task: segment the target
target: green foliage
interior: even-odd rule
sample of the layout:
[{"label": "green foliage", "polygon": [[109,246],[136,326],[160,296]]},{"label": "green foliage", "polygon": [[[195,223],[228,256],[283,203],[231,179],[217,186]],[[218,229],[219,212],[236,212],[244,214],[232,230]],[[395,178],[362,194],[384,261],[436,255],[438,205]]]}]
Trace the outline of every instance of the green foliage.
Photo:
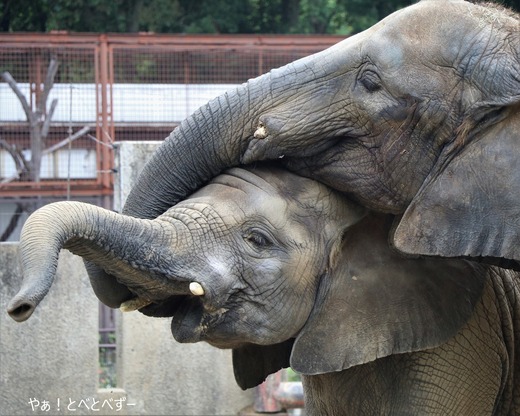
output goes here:
[{"label": "green foliage", "polygon": [[[0,31],[31,31],[42,32],[54,30],[65,30],[79,32],[128,32],[147,31],[159,33],[272,33],[276,34],[289,33],[316,34],[320,33],[347,34],[358,32],[365,29],[394,11],[416,1],[413,0],[209,0],[10,0],[0,0]],[[495,0],[507,6],[520,11],[520,0]]]},{"label": "green foliage", "polygon": [[69,27],[76,32],[103,31],[120,32],[126,29],[124,20],[124,16],[120,11],[122,0],[102,1],[104,0],[59,0],[53,2],[54,6],[50,15],[47,21],[47,30],[69,30]]},{"label": "green foliage", "polygon": [[379,11],[386,4],[386,10],[391,11],[394,4],[404,3],[396,0],[386,2],[378,1],[378,7],[362,0],[110,0],[0,0],[0,10],[4,10],[0,20],[0,31],[37,31],[66,30],[78,32],[125,32],[148,31],[159,33],[296,33],[310,34],[323,33],[348,34],[353,30],[361,30],[366,25],[374,23],[376,14],[374,7]]},{"label": "green foliage", "polygon": [[117,376],[115,350],[107,348],[99,348],[99,353],[98,384],[100,388],[112,388],[117,386]]},{"label": "green foliage", "polygon": [[34,1],[30,0],[0,0],[0,9],[2,13],[0,17],[0,30],[3,31],[16,30],[41,32],[46,30],[46,24],[50,11],[49,0]]},{"label": "green foliage", "polygon": [[347,23],[347,11],[344,5],[339,0],[301,0],[299,3],[299,15],[295,26],[291,27],[291,32],[296,33],[311,34],[316,33],[347,34],[351,32],[351,28]]},{"label": "green foliage", "polygon": [[147,1],[141,8],[139,18],[139,30],[160,33],[176,33],[183,32],[183,12],[178,1],[166,0],[154,0],[152,1]]},{"label": "green foliage", "polygon": [[[112,332],[105,332],[99,335],[99,366],[98,370],[99,388],[111,388],[116,387],[117,383],[116,364],[116,350],[115,346],[116,342],[116,333],[111,331]],[[114,347],[106,346],[108,345],[112,345]]]},{"label": "green foliage", "polygon": [[219,0],[205,1],[179,0],[180,9],[183,26],[183,32],[190,33],[247,33],[251,32],[250,27],[252,23],[251,19],[254,15],[254,7],[251,1],[239,1]]},{"label": "green foliage", "polygon": [[512,9],[520,12],[520,0],[509,0],[499,1],[497,0],[496,2],[505,6]]},{"label": "green foliage", "polygon": [[285,370],[286,371],[286,375],[287,381],[292,382],[294,382],[301,381],[301,377],[300,374],[297,373],[290,367]]}]

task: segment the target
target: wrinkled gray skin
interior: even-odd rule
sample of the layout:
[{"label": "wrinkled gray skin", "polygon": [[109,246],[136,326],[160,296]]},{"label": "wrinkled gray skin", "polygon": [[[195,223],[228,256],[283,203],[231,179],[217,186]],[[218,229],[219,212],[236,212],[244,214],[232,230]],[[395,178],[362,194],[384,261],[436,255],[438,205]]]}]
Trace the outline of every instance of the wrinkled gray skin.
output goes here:
[{"label": "wrinkled gray skin", "polygon": [[[213,100],[184,121],[161,146],[137,182],[126,203],[125,213],[134,217],[155,218],[228,167],[270,159],[302,175],[311,177],[347,194],[354,200],[375,211],[404,215],[396,227],[393,243],[402,252],[453,257],[460,256],[482,257],[509,267],[519,267],[514,260],[520,260],[520,201],[520,157],[517,142],[520,138],[520,41],[518,17],[495,9],[458,0],[426,0],[392,14],[368,30],[349,38],[326,50],[265,74]],[[94,286],[102,281],[102,299],[106,303],[115,307],[130,295],[98,269],[89,267]]]},{"label": "wrinkled gray skin", "polygon": [[[386,243],[393,217],[371,214],[320,183],[272,168],[255,168],[231,170],[154,220],[136,219],[77,202],[62,202],[45,206],[30,217],[24,226],[20,246],[25,282],[7,309],[15,320],[26,320],[51,287],[60,248],[65,247],[111,273],[134,294],[154,303],[139,310],[150,316],[172,316],[172,333],[179,342],[205,341],[219,348],[232,348],[235,373],[238,384],[245,389],[259,384],[268,374],[289,365],[303,374],[307,414],[312,415],[492,415],[514,415],[520,411],[516,333],[518,329],[519,281],[514,272],[462,260],[401,257]],[[191,295],[188,284],[197,281],[205,290],[204,296]]]}]

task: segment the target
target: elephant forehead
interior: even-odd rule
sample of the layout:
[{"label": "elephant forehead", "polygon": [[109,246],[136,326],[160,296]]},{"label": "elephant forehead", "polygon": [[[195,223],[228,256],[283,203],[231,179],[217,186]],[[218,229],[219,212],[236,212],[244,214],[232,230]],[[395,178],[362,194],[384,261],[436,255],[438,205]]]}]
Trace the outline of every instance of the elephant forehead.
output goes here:
[{"label": "elephant forehead", "polygon": [[374,55],[382,60],[400,62],[414,55],[427,61],[442,56],[451,62],[460,56],[462,45],[467,44],[468,36],[472,36],[480,31],[483,25],[481,16],[483,12],[479,7],[464,1],[445,1],[427,0],[399,11],[387,17],[366,32],[366,40]]},{"label": "elephant forehead", "polygon": [[463,70],[465,61],[470,56],[469,45],[476,49],[476,41],[482,34],[482,19],[478,16],[483,13],[480,7],[463,1],[443,1],[427,0],[394,13],[363,33],[363,40],[360,47],[361,59],[374,65],[385,82],[397,88],[396,93],[421,96],[450,88],[460,79],[454,75]]},{"label": "elephant forehead", "polygon": [[272,187],[260,188],[254,185],[250,184],[237,187],[226,184],[218,183],[212,183],[194,194],[189,198],[175,206],[178,208],[188,204],[191,207],[203,207],[208,208],[226,220],[230,221],[234,218],[235,221],[240,222],[259,216],[265,217],[272,222],[276,221],[276,225],[281,226],[280,222],[287,218],[290,214],[289,205],[288,201]]},{"label": "elephant forehead", "polygon": [[289,203],[280,195],[274,195],[264,190],[260,190],[256,189],[255,192],[242,192],[238,191],[233,193],[226,201],[216,201],[216,208],[228,209],[242,213],[246,219],[260,215],[273,221],[276,220],[280,221],[290,216]]}]

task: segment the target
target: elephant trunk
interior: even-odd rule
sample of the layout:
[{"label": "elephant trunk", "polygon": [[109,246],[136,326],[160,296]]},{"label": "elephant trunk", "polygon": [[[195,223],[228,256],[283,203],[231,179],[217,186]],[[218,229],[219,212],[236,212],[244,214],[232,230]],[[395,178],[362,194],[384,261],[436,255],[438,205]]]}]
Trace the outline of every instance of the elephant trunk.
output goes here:
[{"label": "elephant trunk", "polygon": [[[326,109],[336,97],[334,88],[313,87],[324,91],[316,95],[310,86],[315,85],[317,78],[325,82],[337,78],[332,75],[344,66],[344,62],[337,62],[336,45],[320,53],[304,58],[249,81],[236,89],[216,98],[198,110],[180,124],[161,145],[147,164],[134,185],[123,208],[123,214],[139,218],[152,219],[160,215],[227,168],[257,161],[290,156],[291,151],[303,156],[307,151],[320,152],[319,142],[331,147],[334,141],[324,140],[311,128],[300,127],[304,120],[311,126],[316,123],[322,113],[319,108]],[[87,262],[87,269],[91,283],[101,301],[110,306],[120,304],[125,296],[125,288],[120,285],[103,269]],[[288,94],[288,89],[299,91],[295,82],[308,93]],[[326,69],[330,72],[328,76],[319,76]],[[308,143],[308,150],[301,148],[304,141]],[[342,60],[348,61],[348,57],[339,54]],[[326,127],[321,134],[330,134]]]},{"label": "elephant trunk", "polygon": [[[157,150],[142,172],[129,195],[122,213],[140,218],[155,218],[216,176],[224,169],[240,164],[240,158],[254,132],[255,117],[251,114],[261,110],[252,108],[254,104],[246,105],[252,95],[261,96],[266,93],[265,83],[255,80],[209,102],[206,106],[199,109],[176,128]],[[233,143],[225,141],[233,138]]]},{"label": "elephant trunk", "polygon": [[[290,138],[301,140],[294,145],[300,155],[305,153],[301,145],[305,135],[311,136],[316,134],[302,125],[304,119],[313,124],[321,106],[327,107],[328,103],[324,93],[316,105],[317,98],[312,93],[312,86],[321,71],[338,69],[338,65],[329,65],[333,59],[333,47],[319,53],[306,57],[254,79],[218,97],[199,109],[177,127],[159,148],[143,170],[127,199],[123,213],[140,218],[155,218],[161,214],[224,170],[238,165],[262,160],[275,159],[290,155],[291,149]],[[297,89],[298,85],[308,93],[288,94],[288,88]],[[314,136],[311,141],[320,142]]]},{"label": "elephant trunk", "polygon": [[95,206],[78,202],[57,202],[43,207],[31,215],[24,225],[20,241],[20,252],[21,264],[24,277],[21,289],[8,305],[8,313],[15,321],[23,321],[29,318],[38,304],[47,294],[53,282],[57,267],[59,253],[62,247],[93,262],[116,277],[118,281],[132,290],[127,297],[144,294],[151,300],[177,294],[189,294],[189,282],[172,280],[173,271],[167,269],[174,263],[173,256],[178,238],[176,225],[166,227],[156,221],[142,220],[126,216]]}]

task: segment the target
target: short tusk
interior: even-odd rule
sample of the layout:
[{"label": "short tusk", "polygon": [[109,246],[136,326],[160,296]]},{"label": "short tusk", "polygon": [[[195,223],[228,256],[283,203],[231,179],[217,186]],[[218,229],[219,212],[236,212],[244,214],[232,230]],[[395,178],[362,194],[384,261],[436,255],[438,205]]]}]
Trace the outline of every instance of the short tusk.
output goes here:
[{"label": "short tusk", "polygon": [[121,304],[119,309],[123,312],[129,312],[137,310],[143,307],[147,306],[153,302],[146,299],[137,297],[126,301]]},{"label": "short tusk", "polygon": [[189,288],[191,292],[194,296],[203,296],[205,293],[204,289],[200,283],[196,282],[191,282],[189,286]]},{"label": "short tusk", "polygon": [[254,138],[257,139],[265,139],[268,135],[267,129],[266,128],[263,124],[259,124],[256,131],[254,133]]}]

